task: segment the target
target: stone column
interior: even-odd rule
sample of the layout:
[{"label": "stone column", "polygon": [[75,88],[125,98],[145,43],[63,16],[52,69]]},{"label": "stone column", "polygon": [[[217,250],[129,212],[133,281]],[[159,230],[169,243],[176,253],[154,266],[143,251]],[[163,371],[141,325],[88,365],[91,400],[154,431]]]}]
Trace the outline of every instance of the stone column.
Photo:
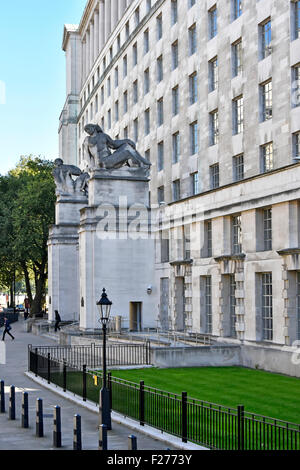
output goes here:
[{"label": "stone column", "polygon": [[126,2],[123,0],[119,0],[118,3],[119,7],[118,16],[118,20],[120,20],[122,16],[125,9]]},{"label": "stone column", "polygon": [[81,83],[83,84],[84,81],[86,76],[86,66],[85,49],[85,39],[83,39],[81,43],[82,51],[82,79]]},{"label": "stone column", "polygon": [[99,54],[99,12],[97,9],[94,14],[94,61],[96,60]]},{"label": "stone column", "polygon": [[90,26],[90,70],[93,66],[94,62],[94,25],[91,21]]},{"label": "stone column", "polygon": [[85,79],[88,75],[90,70],[90,32],[88,31],[86,31],[86,75]]},{"label": "stone column", "polygon": [[118,20],[119,2],[119,0],[114,0],[111,4],[111,30],[113,30]]},{"label": "stone column", "polygon": [[106,42],[111,32],[111,0],[105,0],[105,42]]},{"label": "stone column", "polygon": [[105,43],[105,7],[104,0],[101,0],[99,6],[99,46],[100,52],[103,48]]}]

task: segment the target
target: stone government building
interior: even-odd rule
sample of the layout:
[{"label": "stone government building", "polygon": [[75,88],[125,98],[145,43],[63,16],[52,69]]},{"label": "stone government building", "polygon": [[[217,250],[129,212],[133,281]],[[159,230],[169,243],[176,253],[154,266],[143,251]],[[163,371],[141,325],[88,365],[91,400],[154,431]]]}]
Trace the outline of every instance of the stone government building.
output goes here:
[{"label": "stone government building", "polygon": [[[79,25],[65,25],[63,43],[66,59],[66,101],[60,117],[59,138],[61,159],[84,169],[84,125],[97,122],[113,139],[130,138],[136,142],[140,153],[151,161],[150,199],[152,205],[158,205],[161,213],[172,209],[171,224],[161,224],[156,249],[154,287],[158,293],[158,310],[153,312],[153,325],[157,318],[162,329],[210,334],[219,341],[248,346],[250,365],[277,362],[279,371],[290,373],[292,347],[300,338],[300,153],[299,67],[300,63],[300,1],[180,0],[88,0]],[[188,206],[189,217],[182,218]]]}]

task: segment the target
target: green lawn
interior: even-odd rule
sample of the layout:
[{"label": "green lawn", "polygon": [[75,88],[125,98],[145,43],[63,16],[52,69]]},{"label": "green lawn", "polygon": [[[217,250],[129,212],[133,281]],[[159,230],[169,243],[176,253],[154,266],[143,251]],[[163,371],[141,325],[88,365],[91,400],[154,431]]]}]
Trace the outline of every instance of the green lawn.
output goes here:
[{"label": "green lawn", "polygon": [[204,367],[198,368],[157,369],[155,368],[111,371],[113,376],[138,383],[142,380],[149,386],[159,389],[179,394],[183,391],[187,392],[189,397],[195,398],[214,403],[231,407],[235,407],[240,404],[245,405],[245,410],[251,412],[300,424],[300,379],[262,371],[236,367]]}]

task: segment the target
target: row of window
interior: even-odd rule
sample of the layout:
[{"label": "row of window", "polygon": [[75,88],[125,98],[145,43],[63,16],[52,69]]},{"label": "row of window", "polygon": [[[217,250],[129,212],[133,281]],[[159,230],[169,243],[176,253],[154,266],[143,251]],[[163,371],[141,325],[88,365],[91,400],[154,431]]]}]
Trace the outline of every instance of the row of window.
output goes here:
[{"label": "row of window", "polygon": [[[271,43],[271,19],[269,18],[259,25],[259,58],[263,59],[272,53]],[[242,69],[242,42],[241,38],[232,44],[232,77],[238,76]],[[209,61],[209,91],[216,89],[218,81],[217,67],[218,63],[217,56]],[[196,23],[188,29],[189,41],[189,55],[194,55],[197,51],[197,38]],[[294,38],[298,38],[300,33],[299,1],[292,2],[292,14],[294,19],[295,29]],[[216,5],[209,11],[212,35],[217,35],[217,8]],[[176,69],[178,65],[178,40],[172,44],[172,70]],[[163,80],[163,56],[157,57],[157,82]],[[93,77],[91,82],[88,86],[81,101],[81,109],[86,101],[95,85],[95,77]],[[132,47],[132,52],[133,68],[138,64],[138,46],[136,41]],[[144,53],[148,52],[150,48],[149,29],[144,30]],[[157,39],[161,39],[163,34],[162,25],[162,13],[157,18]],[[172,10],[172,21],[177,21],[177,1],[171,0]],[[128,59],[126,54],[123,58],[123,77],[126,77],[128,73]],[[237,0],[238,4],[234,6],[234,11],[239,11],[239,17],[242,11],[241,0]],[[115,86],[118,86],[118,68],[115,68]],[[110,77],[107,83],[107,92],[110,97]],[[96,81],[100,79],[100,68],[98,68]],[[103,72],[106,68],[106,57],[103,60]],[[104,95],[104,88],[100,95]],[[151,9],[151,1],[149,4]]]}]

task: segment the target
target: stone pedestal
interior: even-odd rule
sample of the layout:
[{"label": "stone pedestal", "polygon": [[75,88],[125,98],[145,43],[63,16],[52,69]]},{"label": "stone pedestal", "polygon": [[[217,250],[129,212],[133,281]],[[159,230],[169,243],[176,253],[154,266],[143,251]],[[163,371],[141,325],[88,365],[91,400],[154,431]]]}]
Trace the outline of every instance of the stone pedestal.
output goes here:
[{"label": "stone pedestal", "polygon": [[156,289],[153,285],[154,279],[155,245],[150,233],[149,180],[147,171],[143,169],[122,167],[118,170],[95,170],[91,175],[89,182],[89,205],[81,209],[79,233],[80,306],[80,328],[84,330],[90,329],[101,328],[96,302],[100,299],[103,287],[105,287],[109,298],[113,303],[110,316],[122,316],[122,326],[135,331],[149,327],[155,327],[155,320],[158,301]]},{"label": "stone pedestal", "polygon": [[75,195],[77,196],[59,196],[56,205],[56,224],[52,226],[49,233],[48,248],[49,280],[49,310],[48,321],[55,321],[55,316],[54,311],[58,310],[61,317],[62,321],[75,321],[79,319],[79,307],[80,303],[79,292],[79,243],[78,230],[80,219],[80,209],[88,204],[85,196]]}]

